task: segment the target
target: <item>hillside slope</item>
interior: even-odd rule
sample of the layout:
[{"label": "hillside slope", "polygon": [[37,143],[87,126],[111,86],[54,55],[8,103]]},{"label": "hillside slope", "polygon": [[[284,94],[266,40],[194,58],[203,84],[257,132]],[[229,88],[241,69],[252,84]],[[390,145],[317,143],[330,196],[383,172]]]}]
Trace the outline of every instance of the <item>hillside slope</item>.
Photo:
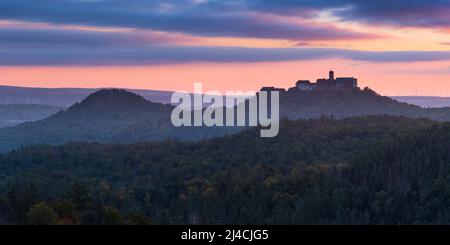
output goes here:
[{"label": "hillside slope", "polygon": [[0,129],[0,153],[22,146],[37,144],[61,144],[72,141],[80,141],[110,143],[127,143],[153,140],[158,141],[170,139],[195,140],[223,135],[236,129],[224,128],[176,128],[171,124],[170,117],[173,106],[150,102],[138,95],[123,90],[113,89],[108,89],[95,92],[79,103],[74,104],[65,111],[60,112],[48,118],[39,121],[26,123],[10,128]]},{"label": "hillside slope", "polygon": [[450,108],[422,108],[418,106],[402,103],[388,97],[382,96],[367,88],[361,91],[356,90],[350,91],[328,90],[330,91],[309,91],[305,92],[296,90],[285,92],[280,95],[280,110],[282,115],[291,119],[312,118],[317,118],[321,116],[332,116],[336,118],[340,118],[365,115],[385,115],[404,116],[414,118],[427,118],[438,121],[450,121]]}]

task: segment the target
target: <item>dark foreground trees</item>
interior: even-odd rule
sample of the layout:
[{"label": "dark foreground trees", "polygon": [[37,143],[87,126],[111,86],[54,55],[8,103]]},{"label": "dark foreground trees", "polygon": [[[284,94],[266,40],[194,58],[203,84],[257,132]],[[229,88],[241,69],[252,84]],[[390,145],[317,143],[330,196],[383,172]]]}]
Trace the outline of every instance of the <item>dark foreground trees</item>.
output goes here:
[{"label": "dark foreground trees", "polygon": [[450,132],[450,126],[446,124],[435,124],[426,120],[414,120],[398,117],[380,117],[353,118],[341,120],[323,119],[304,121],[283,121],[279,137],[268,139],[259,138],[259,132],[256,128],[233,136],[196,143],[173,142],[136,144],[132,145],[110,145],[74,143],[56,147],[42,146],[33,146],[2,156],[0,160],[0,197],[1,217],[12,223],[43,222],[61,224],[182,224],[187,223],[244,224],[450,224]]}]

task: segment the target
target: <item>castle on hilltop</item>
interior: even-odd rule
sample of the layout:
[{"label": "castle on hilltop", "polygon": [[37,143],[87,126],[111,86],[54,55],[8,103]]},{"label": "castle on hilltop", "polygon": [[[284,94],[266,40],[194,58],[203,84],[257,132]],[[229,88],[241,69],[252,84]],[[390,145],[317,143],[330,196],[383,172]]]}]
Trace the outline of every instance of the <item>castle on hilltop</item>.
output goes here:
[{"label": "castle on hilltop", "polygon": [[[290,87],[289,91],[295,90],[306,91],[312,91],[319,90],[317,91],[330,90],[359,90],[358,84],[358,80],[353,77],[339,77],[335,78],[334,70],[330,70],[329,73],[328,79],[320,78],[322,79],[317,79],[316,83],[312,83],[311,81],[307,80],[298,80],[294,87]],[[286,90],[285,89],[273,87],[263,87],[260,91],[278,91],[282,92]]]},{"label": "castle on hilltop", "polygon": [[341,77],[335,78],[334,73],[334,71],[330,70],[328,79],[317,79],[317,83],[312,83],[308,80],[299,80],[296,84],[296,88],[297,88],[303,91],[322,90],[329,90],[333,89],[342,90],[347,90],[358,89],[357,83],[357,79],[353,77]]}]

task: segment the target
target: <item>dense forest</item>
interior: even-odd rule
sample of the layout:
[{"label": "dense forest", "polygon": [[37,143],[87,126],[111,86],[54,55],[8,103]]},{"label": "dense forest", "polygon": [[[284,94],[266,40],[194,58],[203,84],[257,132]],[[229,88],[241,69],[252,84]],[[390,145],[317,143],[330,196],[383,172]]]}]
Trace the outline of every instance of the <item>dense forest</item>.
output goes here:
[{"label": "dense forest", "polygon": [[59,146],[35,145],[13,151],[0,157],[0,214],[2,222],[22,224],[433,224],[450,223],[450,124],[433,122],[426,119],[412,119],[384,116],[367,116],[338,120],[330,118],[282,122],[279,137],[260,139],[257,127],[234,135],[197,142],[164,141],[125,145],[86,143],[71,143]]}]

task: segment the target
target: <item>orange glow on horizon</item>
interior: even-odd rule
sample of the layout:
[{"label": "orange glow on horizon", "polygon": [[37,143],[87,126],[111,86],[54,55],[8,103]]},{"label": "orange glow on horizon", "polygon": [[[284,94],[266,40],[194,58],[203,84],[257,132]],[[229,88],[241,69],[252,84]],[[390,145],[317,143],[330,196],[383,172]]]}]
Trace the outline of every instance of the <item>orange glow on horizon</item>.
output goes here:
[{"label": "orange glow on horizon", "polygon": [[446,96],[450,88],[450,61],[443,62],[392,63],[388,65],[380,63],[357,62],[339,59],[290,62],[247,63],[197,63],[170,65],[128,67],[124,66],[99,67],[0,67],[0,84],[5,85],[33,87],[46,87],[50,88],[61,87],[95,88],[104,87],[133,88],[173,91],[179,90],[192,91],[194,82],[204,82],[204,91],[218,90],[223,92],[229,90],[255,91],[264,86],[276,86],[286,88],[293,86],[298,79],[307,79],[314,81],[318,78],[326,77],[329,69],[334,69],[337,76],[353,76],[359,79],[359,87],[367,86],[384,95],[427,95]]}]

